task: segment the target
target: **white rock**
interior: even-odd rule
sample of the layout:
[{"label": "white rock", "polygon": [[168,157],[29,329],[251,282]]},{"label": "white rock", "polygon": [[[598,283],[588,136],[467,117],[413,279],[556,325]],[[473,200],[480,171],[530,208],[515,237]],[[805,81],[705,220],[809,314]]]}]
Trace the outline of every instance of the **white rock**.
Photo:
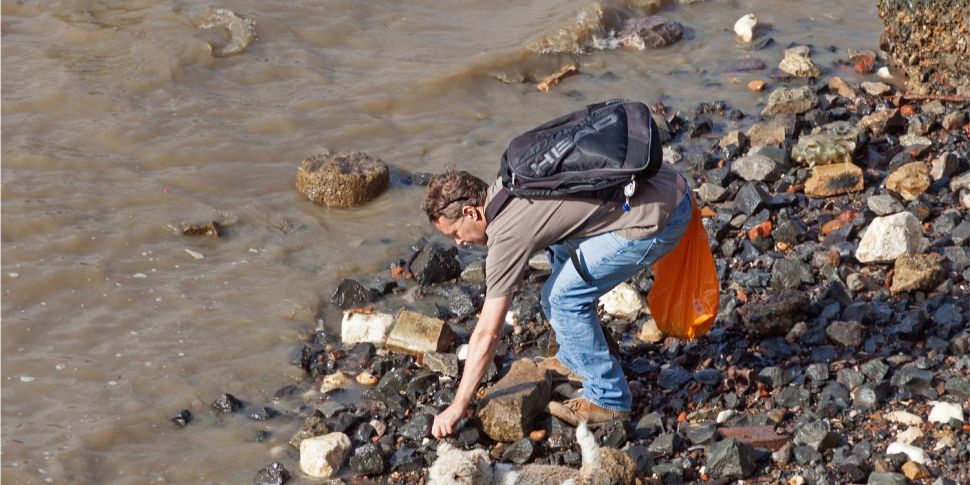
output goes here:
[{"label": "white rock", "polygon": [[381,313],[364,313],[357,311],[352,310],[345,311],[341,325],[341,338],[343,342],[349,344],[363,342],[368,342],[377,345],[383,345],[394,320],[392,315]]},{"label": "white rock", "polygon": [[886,454],[889,455],[901,453],[905,454],[912,461],[922,464],[927,464],[929,460],[925,452],[921,449],[917,447],[903,443],[898,442],[894,442],[887,447]]},{"label": "white rock", "polygon": [[911,445],[914,445],[921,441],[924,435],[920,429],[916,426],[911,426],[904,431],[897,434],[896,439],[899,442]]},{"label": "white rock", "polygon": [[635,317],[644,308],[645,304],[644,298],[637,289],[628,283],[622,283],[601,297],[599,300],[603,307],[605,312],[613,316],[621,318],[626,318]]},{"label": "white rock", "polygon": [[468,354],[469,350],[469,344],[461,344],[456,350],[456,354],[459,360],[459,361],[463,361],[467,359]]},{"label": "white rock", "polygon": [[656,322],[652,317],[645,322],[638,335],[639,339],[647,343],[657,343],[663,340],[663,334],[656,325]]},{"label": "white rock", "polygon": [[375,419],[368,422],[374,429],[377,436],[379,437],[383,436],[386,431],[386,426],[383,421]]},{"label": "white rock", "polygon": [[957,404],[946,402],[931,402],[934,406],[930,412],[928,420],[931,422],[947,423],[952,419],[962,422],[964,421],[963,411],[961,406]]},{"label": "white rock", "polygon": [[549,259],[546,252],[544,251],[533,254],[528,261],[528,265],[531,269],[539,271],[551,271],[552,268],[549,262]]},{"label": "white rock", "polygon": [[921,417],[905,411],[894,411],[886,414],[886,417],[889,421],[906,425],[919,425],[923,423],[923,421]]},{"label": "white rock", "polygon": [[806,46],[796,46],[785,50],[785,56],[778,66],[781,71],[793,76],[805,78],[810,77],[819,77],[821,72],[818,66],[814,64],[810,57],[810,49]]},{"label": "white rock", "polygon": [[970,189],[970,171],[967,171],[953,178],[950,182],[949,187],[951,191],[956,191],[966,189]]},{"label": "white rock", "polygon": [[726,422],[735,415],[735,411],[731,410],[724,410],[719,412],[716,418],[716,424],[722,424]]},{"label": "white rock", "polygon": [[185,249],[185,252],[195,259],[203,259],[204,255],[202,253],[189,249]]},{"label": "white rock", "polygon": [[749,13],[738,19],[734,25],[734,30],[738,37],[744,42],[751,42],[753,39],[755,30],[758,24],[758,17],[751,13]]},{"label": "white rock", "polygon": [[313,477],[320,478],[329,478],[339,469],[351,446],[351,442],[348,436],[343,433],[337,432],[302,440],[300,444],[300,467],[303,472]]},{"label": "white rock", "polygon": [[879,262],[891,262],[903,254],[917,254],[925,248],[928,242],[923,236],[923,229],[918,219],[911,212],[902,212],[892,215],[875,218],[868,227],[856,251],[856,259],[862,263]]},{"label": "white rock", "polygon": [[913,134],[906,134],[899,137],[900,144],[904,146],[923,145],[931,145],[933,141],[926,137]]},{"label": "white rock", "polygon": [[881,79],[888,80],[893,80],[894,76],[886,66],[878,68],[876,72],[876,76]]},{"label": "white rock", "polygon": [[884,83],[875,81],[868,81],[866,82],[862,82],[861,85],[862,89],[872,96],[879,96],[888,93],[892,88],[888,85]]},{"label": "white rock", "polygon": [[327,393],[336,390],[346,389],[350,382],[350,378],[342,372],[338,372],[325,376],[322,382],[320,390],[321,393]]},{"label": "white rock", "polygon": [[959,196],[960,204],[965,208],[970,209],[970,190],[960,190]]},{"label": "white rock", "polygon": [[515,313],[511,310],[506,313],[504,321],[505,325],[510,326],[514,326],[516,322],[515,321]]}]

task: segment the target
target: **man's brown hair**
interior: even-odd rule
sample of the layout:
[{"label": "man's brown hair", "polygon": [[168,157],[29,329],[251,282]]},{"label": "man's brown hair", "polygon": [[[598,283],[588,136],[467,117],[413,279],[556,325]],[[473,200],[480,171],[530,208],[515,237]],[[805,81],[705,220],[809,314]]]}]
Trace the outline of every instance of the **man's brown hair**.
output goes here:
[{"label": "man's brown hair", "polygon": [[458,219],[461,215],[462,206],[472,206],[479,207],[484,206],[488,186],[486,182],[465,171],[449,170],[444,173],[435,175],[428,185],[422,207],[433,224],[440,215],[450,219]]}]

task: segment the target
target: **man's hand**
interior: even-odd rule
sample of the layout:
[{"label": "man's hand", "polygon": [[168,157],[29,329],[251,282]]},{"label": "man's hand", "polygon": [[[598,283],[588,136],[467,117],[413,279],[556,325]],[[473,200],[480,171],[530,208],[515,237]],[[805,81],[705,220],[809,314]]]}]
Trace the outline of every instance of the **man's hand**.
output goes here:
[{"label": "man's hand", "polygon": [[452,433],[456,422],[464,416],[474,395],[475,390],[485,374],[492,359],[500,339],[505,313],[511,300],[511,296],[502,296],[491,299],[486,299],[478,322],[469,340],[469,349],[462,376],[457,387],[454,399],[450,406],[436,416],[432,429],[432,433],[436,438],[440,439]]},{"label": "man's hand", "polygon": [[454,427],[457,422],[464,417],[467,410],[467,406],[461,406],[460,403],[453,403],[436,416],[432,428],[432,433],[435,438],[441,439],[451,434],[455,431]]}]

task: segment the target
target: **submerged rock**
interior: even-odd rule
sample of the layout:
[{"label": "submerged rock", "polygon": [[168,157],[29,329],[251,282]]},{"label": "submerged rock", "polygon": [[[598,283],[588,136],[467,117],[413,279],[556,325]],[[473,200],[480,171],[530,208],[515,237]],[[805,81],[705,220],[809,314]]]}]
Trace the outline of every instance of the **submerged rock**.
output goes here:
[{"label": "submerged rock", "polygon": [[362,152],[340,152],[342,153],[318,155],[303,160],[297,172],[296,183],[297,190],[315,203],[333,207],[348,207],[361,205],[374,199],[384,191],[389,183],[389,169],[382,161],[373,159]]},{"label": "submerged rock", "polygon": [[658,16],[647,16],[643,17],[626,19],[618,34],[618,40],[621,45],[642,50],[646,48],[662,48],[680,40],[683,36],[684,27],[678,22]]},{"label": "submerged rock", "polygon": [[779,70],[796,77],[819,77],[822,71],[814,63],[809,56],[811,50],[806,46],[797,46],[786,49],[784,58],[779,65]]},{"label": "submerged rock", "polygon": [[242,53],[256,38],[255,21],[249,18],[244,18],[227,9],[220,8],[209,12],[202,17],[198,27],[204,29],[223,28],[227,30],[230,36],[229,42],[221,47],[211,46],[213,57],[226,57]]},{"label": "submerged rock", "polygon": [[740,40],[744,42],[750,42],[753,40],[758,23],[758,18],[754,13],[750,13],[743,16],[736,21],[733,27],[734,31]]}]

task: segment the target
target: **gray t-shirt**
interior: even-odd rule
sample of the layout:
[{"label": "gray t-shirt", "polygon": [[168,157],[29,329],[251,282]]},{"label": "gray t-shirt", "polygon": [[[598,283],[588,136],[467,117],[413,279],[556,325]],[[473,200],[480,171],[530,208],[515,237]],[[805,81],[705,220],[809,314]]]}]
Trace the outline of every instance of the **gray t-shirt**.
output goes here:
[{"label": "gray t-shirt", "polygon": [[[661,169],[652,177],[645,181],[638,181],[635,194],[630,203],[631,209],[628,213],[616,206],[598,220],[592,221],[580,232],[573,234],[603,202],[595,200],[576,198],[548,199],[529,199],[512,197],[493,221],[489,221],[486,228],[488,250],[486,258],[486,299],[513,294],[522,279],[530,256],[536,251],[545,248],[569,235],[574,238],[586,237],[613,231],[619,236],[633,240],[641,240],[651,237],[663,228],[687,189],[686,181],[673,166],[663,162]],[[499,179],[487,190],[486,205],[501,186]]]}]

